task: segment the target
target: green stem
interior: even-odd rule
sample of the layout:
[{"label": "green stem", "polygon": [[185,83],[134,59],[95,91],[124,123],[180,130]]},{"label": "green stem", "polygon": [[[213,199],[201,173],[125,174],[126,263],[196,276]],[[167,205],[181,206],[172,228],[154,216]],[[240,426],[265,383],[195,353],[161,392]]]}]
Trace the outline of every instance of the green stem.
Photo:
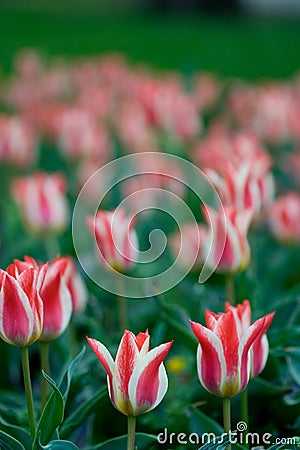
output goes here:
[{"label": "green stem", "polygon": [[135,433],[136,421],[136,417],[134,416],[128,416],[128,435],[127,446],[127,450],[134,450],[135,440]]},{"label": "green stem", "polygon": [[235,305],[235,291],[234,280],[233,275],[229,274],[226,277],[226,282],[225,286],[226,292],[226,298],[230,305]]},{"label": "green stem", "polygon": [[70,351],[71,355],[75,356],[78,353],[79,349],[77,337],[76,327],[74,321],[74,315],[68,326],[67,331],[69,339]]},{"label": "green stem", "polygon": [[119,325],[122,332],[125,330],[123,329],[128,329],[128,318],[127,305],[126,298],[122,297],[119,296],[117,300],[118,302],[118,313]]},{"label": "green stem", "polygon": [[[230,402],[230,398],[224,398],[223,401],[223,414],[224,432],[228,434],[229,434],[231,430],[231,413]],[[226,448],[226,450],[231,450],[231,445],[230,442]]]},{"label": "green stem", "polygon": [[[248,432],[249,434],[249,422],[248,403],[248,393],[246,388],[241,394],[241,419],[247,426],[247,427],[243,433],[245,439]],[[246,441],[244,438],[244,444],[244,446]]]},{"label": "green stem", "polygon": [[118,276],[117,279],[118,294],[117,302],[118,318],[120,330],[122,332],[129,327],[128,313],[126,291],[123,279],[121,279],[123,278]]},{"label": "green stem", "polygon": [[21,349],[22,366],[26,398],[27,404],[28,418],[32,442],[34,441],[35,435],[35,424],[34,409],[32,391],[30,375],[29,361],[28,352],[28,347],[25,347]]},{"label": "green stem", "polygon": [[[40,342],[41,370],[42,368],[42,370],[49,375],[50,375],[49,357],[49,343],[47,342]],[[41,409],[43,410],[44,407],[47,401],[48,395],[48,383],[46,379],[42,376],[41,381]]]}]

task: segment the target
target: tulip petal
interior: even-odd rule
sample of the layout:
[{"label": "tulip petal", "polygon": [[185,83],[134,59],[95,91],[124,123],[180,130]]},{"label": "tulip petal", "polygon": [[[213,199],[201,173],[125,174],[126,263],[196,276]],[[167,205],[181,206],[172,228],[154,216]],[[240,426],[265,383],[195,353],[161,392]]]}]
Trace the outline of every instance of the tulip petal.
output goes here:
[{"label": "tulip petal", "polygon": [[272,313],[259,319],[252,324],[244,334],[241,339],[239,348],[240,368],[240,390],[243,390],[246,386],[249,380],[250,364],[249,352],[250,348],[257,338],[265,334],[271,323],[275,313]]},{"label": "tulip petal", "polygon": [[[33,328],[33,315],[29,300],[25,293],[20,286],[17,280],[5,272],[1,270],[2,284],[0,294],[0,333],[2,338],[7,342],[20,347],[25,347],[28,343],[31,337]],[[31,272],[26,275],[31,278]]]},{"label": "tulip petal", "polygon": [[115,362],[115,373],[114,380],[115,386],[120,396],[124,399],[128,399],[128,384],[135,366],[137,358],[139,353],[135,340],[136,339],[133,333],[127,330],[125,330],[124,334],[121,340],[116,357]]},{"label": "tulip petal", "polygon": [[225,310],[227,313],[230,309],[234,315],[238,330],[239,336],[241,336],[244,330],[245,330],[250,327],[251,323],[251,308],[250,303],[248,300],[244,300],[242,304],[239,304],[235,307],[231,305],[227,302],[225,304]]},{"label": "tulip petal", "polygon": [[138,360],[135,367],[130,380],[128,389],[130,402],[131,402],[134,415],[139,415],[156,407],[160,402],[164,396],[167,390],[168,382],[166,372],[162,363],[171,348],[173,342],[168,342],[153,349],[144,356]]},{"label": "tulip petal", "polygon": [[258,337],[253,344],[251,350],[251,358],[252,362],[251,367],[251,375],[250,373],[251,378],[253,378],[260,374],[264,368],[265,367],[268,356],[269,350],[269,345],[268,340],[266,335],[265,334],[260,338]]},{"label": "tulip petal", "polygon": [[115,406],[115,393],[113,383],[113,376],[115,369],[115,363],[111,355],[105,346],[101,343],[95,339],[87,337],[87,340],[89,344],[99,360],[105,370],[107,374],[108,386],[110,398]]},{"label": "tulip petal", "polygon": [[44,307],[44,321],[41,339],[43,341],[53,340],[62,334],[65,330],[70,320],[72,312],[72,301],[70,292],[66,284],[65,278],[60,271],[56,272],[55,278],[52,278],[51,268],[49,266],[50,272],[50,280],[48,277],[48,272],[47,272],[44,284],[41,292],[41,296]]},{"label": "tulip petal", "polygon": [[144,333],[140,332],[137,336],[136,335],[135,342],[140,353],[139,354],[139,358],[147,353],[148,353],[149,349],[150,341],[150,337],[148,333],[148,331],[147,331]]},{"label": "tulip petal", "polygon": [[237,327],[233,312],[229,311],[226,313],[220,315],[215,327],[214,332],[219,338],[221,342],[226,365],[226,377],[231,378],[237,375],[239,361],[238,357],[239,339]]},{"label": "tulip petal", "polygon": [[198,374],[200,381],[207,390],[215,394],[219,392],[219,388],[225,377],[226,367],[221,341],[218,336],[215,335],[214,332],[198,323],[194,322],[191,322],[191,328],[199,343],[197,354],[197,364]]}]

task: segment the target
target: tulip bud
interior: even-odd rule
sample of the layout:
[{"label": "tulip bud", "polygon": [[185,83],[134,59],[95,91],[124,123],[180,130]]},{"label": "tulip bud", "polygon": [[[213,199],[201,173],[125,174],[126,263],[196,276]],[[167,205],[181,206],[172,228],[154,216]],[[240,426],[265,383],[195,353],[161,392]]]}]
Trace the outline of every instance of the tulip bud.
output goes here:
[{"label": "tulip bud", "polygon": [[42,332],[43,322],[43,303],[41,297],[41,291],[45,276],[47,265],[43,265],[35,268],[31,267],[19,267],[15,264],[11,264],[6,271],[0,269],[0,335],[3,340],[13,345],[20,347],[26,347],[39,339]]},{"label": "tulip bud", "polygon": [[133,228],[134,222],[125,216],[125,211],[120,209],[113,211],[98,211],[96,217],[88,216],[87,219],[87,224],[89,229],[95,236],[98,248],[99,260],[101,265],[106,268],[111,267],[118,271],[123,272],[127,269],[133,266],[136,260],[136,256],[138,251],[138,241],[136,233]]},{"label": "tulip bud", "polygon": [[49,174],[38,172],[29,177],[23,177],[16,179],[13,185],[13,194],[20,207],[26,227],[34,234],[61,233],[66,227],[68,219],[68,207],[65,195],[65,180],[60,174]]},{"label": "tulip bud", "polygon": [[134,416],[140,415],[154,409],[162,400],[167,391],[168,383],[167,375],[163,363],[163,361],[171,348],[172,342],[165,343],[149,351],[149,343],[150,337],[147,331],[136,336],[132,332],[125,330],[114,361],[111,355],[104,345],[95,339],[87,338],[88,342],[106,371],[110,398],[114,406],[125,415]]}]

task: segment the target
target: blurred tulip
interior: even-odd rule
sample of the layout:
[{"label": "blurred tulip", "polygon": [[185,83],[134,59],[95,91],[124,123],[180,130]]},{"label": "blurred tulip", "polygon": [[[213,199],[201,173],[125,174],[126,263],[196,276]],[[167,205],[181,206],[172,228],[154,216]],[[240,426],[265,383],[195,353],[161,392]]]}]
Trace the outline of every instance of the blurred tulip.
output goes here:
[{"label": "blurred tulip", "polygon": [[57,173],[49,174],[42,172],[37,172],[31,176],[17,178],[14,182],[12,188],[13,194],[20,207],[26,227],[34,234],[62,233],[66,227],[69,217],[69,213],[67,201],[65,195],[65,178],[61,175]]},{"label": "blurred tulip", "polygon": [[147,412],[155,408],[162,400],[167,391],[168,381],[163,361],[171,348],[172,342],[165,343],[149,351],[149,343],[150,337],[147,331],[136,336],[132,332],[125,330],[118,349],[115,361],[104,345],[95,339],[87,338],[88,342],[106,371],[110,398],[114,406],[122,413],[128,416],[137,416]]},{"label": "blurred tulip", "polygon": [[6,271],[0,269],[0,284],[1,288],[0,295],[0,335],[3,340],[13,345],[20,347],[26,347],[39,339],[42,333],[44,312],[41,292],[47,268],[46,264],[39,267],[34,267],[15,263],[10,265]]},{"label": "blurred tulip", "polygon": [[196,270],[200,268],[204,262],[202,249],[207,235],[207,231],[204,226],[196,223],[187,223],[180,227],[179,231],[170,235],[170,244],[171,250],[174,255],[178,260],[179,264],[184,268],[190,268],[192,264],[194,269]]},{"label": "blurred tulip", "polygon": [[253,209],[247,209],[243,211],[239,211],[235,208],[226,207],[217,211],[206,207],[203,209],[207,222],[212,224],[209,233],[212,234],[212,246],[208,247],[211,240],[208,236],[204,243],[204,255],[207,260],[207,264],[218,272],[232,274],[243,271],[248,265],[250,260],[250,249],[247,237],[248,230],[253,216]]},{"label": "blurred tulip", "polygon": [[[224,167],[222,173],[220,174],[213,170],[207,169],[206,173],[208,177],[217,189],[220,196],[225,205],[234,207],[241,211],[250,207],[257,216],[265,206],[269,206],[273,200],[274,194],[274,180],[272,174],[261,166],[259,162],[255,165],[254,161],[248,161],[235,166],[228,164]],[[262,158],[259,159],[263,163]]]},{"label": "blurred tulip", "polygon": [[[257,320],[250,326],[246,326],[242,329],[240,320],[232,310],[228,309],[227,313],[215,314],[210,311],[206,310],[206,327],[196,322],[191,322],[191,328],[199,343],[197,355],[197,364],[199,380],[206,390],[214,394],[223,398],[229,398],[236,395],[245,389],[249,381],[250,375],[250,348],[265,334],[271,323],[274,313],[269,314]],[[256,351],[259,351],[259,347],[255,347]]]},{"label": "blurred tulip", "polygon": [[37,142],[37,138],[33,129],[25,120],[17,116],[10,117],[2,115],[4,116],[0,116],[0,161],[6,161],[18,167],[26,167],[33,163],[36,158]]},{"label": "blurred tulip", "polygon": [[[253,344],[250,349],[249,356],[250,354],[250,378],[254,378],[260,374],[264,368],[266,364],[269,352],[269,346],[267,337],[265,333],[261,333],[255,340]],[[231,311],[234,315],[237,327],[237,331],[239,336],[241,337],[243,333],[247,331],[251,324],[251,308],[250,304],[248,300],[244,300],[242,304],[240,304],[235,307],[226,302],[225,307],[225,312]],[[274,313],[272,313],[273,318]]]},{"label": "blurred tulip", "polygon": [[67,158],[76,159],[81,159],[89,157],[93,157],[99,165],[103,165],[108,159],[108,155],[110,154],[110,145],[107,133],[103,126],[100,126],[95,117],[87,111],[79,108],[68,108],[61,115],[59,123],[58,140],[63,153]]},{"label": "blurred tulip", "polygon": [[272,232],[277,239],[285,243],[300,243],[300,195],[297,193],[292,191],[276,199],[271,207],[269,213],[269,220]]},{"label": "blurred tulip", "polygon": [[134,228],[134,221],[125,216],[125,211],[121,209],[118,209],[114,211],[98,211],[96,217],[88,216],[87,219],[87,225],[90,231],[95,237],[98,248],[99,259],[102,266],[108,268],[108,266],[118,271],[122,272],[131,267],[135,264],[137,258],[138,246],[138,239]]}]

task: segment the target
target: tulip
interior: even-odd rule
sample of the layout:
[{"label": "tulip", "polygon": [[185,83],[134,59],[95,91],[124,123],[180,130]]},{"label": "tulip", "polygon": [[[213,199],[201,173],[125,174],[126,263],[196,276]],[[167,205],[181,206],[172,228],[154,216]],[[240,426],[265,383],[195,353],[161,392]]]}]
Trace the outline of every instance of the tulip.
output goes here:
[{"label": "tulip", "polygon": [[[253,344],[250,349],[250,358],[251,362],[250,367],[250,378],[254,378],[261,373],[265,366],[267,361],[269,351],[269,347],[268,340],[266,334],[262,333],[255,340]],[[240,337],[250,327],[251,323],[251,308],[249,300],[244,300],[242,304],[240,304],[235,307],[226,302],[225,307],[226,312],[230,310],[234,315],[237,326],[237,330]]]},{"label": "tulip", "polygon": [[272,231],[275,237],[282,242],[292,244],[300,243],[300,194],[291,191],[277,199],[273,204],[269,212],[269,220]]},{"label": "tulip", "polygon": [[149,351],[149,343],[150,337],[147,331],[136,336],[132,332],[125,330],[118,349],[116,357],[114,361],[111,355],[104,345],[98,341],[87,337],[88,342],[106,371],[110,398],[114,406],[122,413],[128,416],[137,416],[147,412],[155,408],[162,400],[167,391],[168,381],[163,362],[171,347],[172,342],[165,343]]},{"label": "tulip", "polygon": [[269,171],[271,162],[267,154],[257,154],[251,159],[235,164],[227,163],[220,173],[214,170],[207,169],[206,173],[218,191],[221,198],[225,205],[235,207],[239,210],[244,210],[250,207],[257,215],[262,211],[264,207],[268,206],[272,203],[274,195],[274,179],[272,173]]},{"label": "tulip", "polygon": [[44,281],[47,265],[43,265],[39,267],[23,267],[16,264],[11,264],[6,271],[0,269],[0,284],[1,288],[0,295],[0,335],[3,340],[11,344],[22,348],[26,347],[39,339],[42,332],[44,311],[41,295],[42,285]]},{"label": "tulip", "polygon": [[203,264],[203,254],[202,249],[204,240],[206,239],[207,231],[205,227],[196,223],[186,223],[181,227],[179,232],[173,233],[170,237],[170,244],[171,250],[175,257],[178,258],[178,262],[183,269],[188,269],[192,268],[196,270],[200,268]]},{"label": "tulip", "polygon": [[191,327],[193,332],[197,338],[199,343],[197,355],[197,364],[199,380],[206,390],[214,394],[223,398],[229,398],[234,396],[243,391],[246,387],[249,381],[250,375],[250,352],[251,346],[256,345],[256,351],[258,348],[257,343],[261,341],[261,337],[265,334],[271,323],[274,313],[269,314],[255,321],[252,325],[248,326],[244,317],[243,329],[241,325],[241,320],[237,318],[238,313],[228,308],[227,312],[220,314],[215,314],[210,311],[206,310],[206,327],[196,322],[191,322]]},{"label": "tulip", "polygon": [[34,409],[29,365],[28,346],[38,340],[41,336],[43,324],[43,303],[41,297],[41,291],[47,268],[46,264],[39,267],[33,267],[23,263],[19,264],[16,262],[8,267],[6,271],[0,269],[0,335],[3,340],[13,345],[20,347],[22,360],[23,376],[26,395],[28,419],[32,441],[34,440],[35,434],[35,424]]},{"label": "tulip", "polygon": [[211,239],[205,240],[204,252],[207,258],[207,264],[218,272],[228,274],[234,274],[242,271],[248,266],[250,259],[250,248],[247,238],[247,234],[253,215],[253,209],[247,209],[239,212],[236,208],[230,207],[225,207],[218,211],[205,207],[204,212],[207,222],[211,222],[211,228],[210,233],[213,233],[212,246],[208,247]]},{"label": "tulip", "polygon": [[68,219],[68,207],[65,195],[65,179],[59,174],[47,174],[42,172],[38,172],[29,177],[21,177],[15,180],[13,187],[13,195],[20,207],[26,227],[34,234],[39,234],[60,233],[65,229]]},{"label": "tulip", "polygon": [[20,117],[16,116],[12,116],[0,115],[0,161],[7,161],[18,167],[27,167],[33,163],[36,160],[37,138],[33,129],[29,124],[29,123]]},{"label": "tulip", "polygon": [[[39,340],[43,342],[48,342],[57,338],[64,332],[70,320],[72,312],[72,301],[71,294],[68,288],[67,284],[69,280],[67,278],[69,267],[69,259],[58,257],[49,264],[44,279],[43,285],[40,291],[40,296],[43,303],[44,317],[42,333]],[[24,261],[15,260],[15,263],[18,268],[31,268],[38,269],[38,264],[33,258],[25,257]]]},{"label": "tulip", "polygon": [[134,229],[134,222],[125,216],[125,211],[121,209],[113,211],[98,211],[96,217],[88,216],[87,219],[87,225],[91,233],[95,235],[96,240],[99,252],[99,256],[100,264],[107,269],[108,266],[118,271],[123,272],[132,267],[135,263],[138,250],[138,241],[136,233]]}]

